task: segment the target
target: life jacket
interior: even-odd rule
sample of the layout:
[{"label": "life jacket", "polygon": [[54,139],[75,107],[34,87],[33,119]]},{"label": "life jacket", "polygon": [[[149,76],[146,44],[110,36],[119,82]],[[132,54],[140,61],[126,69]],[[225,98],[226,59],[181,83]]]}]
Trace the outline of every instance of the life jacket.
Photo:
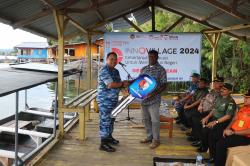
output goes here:
[{"label": "life jacket", "polygon": [[[238,131],[248,129],[250,129],[250,107],[242,107],[236,115],[236,119],[232,126],[231,127],[234,131]],[[249,135],[245,135],[250,138],[250,134]]]}]

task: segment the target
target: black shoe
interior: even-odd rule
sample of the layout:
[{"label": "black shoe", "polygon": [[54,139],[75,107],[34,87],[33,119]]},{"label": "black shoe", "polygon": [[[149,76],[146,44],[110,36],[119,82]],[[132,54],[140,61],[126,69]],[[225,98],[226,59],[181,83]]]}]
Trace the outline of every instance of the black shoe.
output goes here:
[{"label": "black shoe", "polygon": [[192,136],[188,136],[190,137],[187,137],[187,140],[191,142],[194,142],[198,140]]},{"label": "black shoe", "polygon": [[176,124],[181,124],[182,122],[180,119],[178,120],[176,120]]},{"label": "black shoe", "polygon": [[198,148],[197,151],[198,152],[202,153],[207,152],[208,148],[205,148],[201,146],[201,147]]},{"label": "black shoe", "polygon": [[108,143],[112,144],[113,145],[118,145],[119,144],[119,140],[114,139],[113,137],[109,137],[108,139]]},{"label": "black shoe", "polygon": [[200,147],[202,143],[200,142],[202,141],[196,141],[191,144],[191,145],[195,147]]},{"label": "black shoe", "polygon": [[208,162],[210,163],[214,163],[214,158],[209,158]]},{"label": "black shoe", "polygon": [[173,119],[178,120],[181,118],[177,117]]},{"label": "black shoe", "polygon": [[184,126],[182,126],[181,129],[183,131],[187,131],[189,129]]},{"label": "black shoe", "polygon": [[102,143],[99,148],[99,150],[109,152],[114,152],[117,150],[111,146],[107,143],[102,144],[104,143]]}]

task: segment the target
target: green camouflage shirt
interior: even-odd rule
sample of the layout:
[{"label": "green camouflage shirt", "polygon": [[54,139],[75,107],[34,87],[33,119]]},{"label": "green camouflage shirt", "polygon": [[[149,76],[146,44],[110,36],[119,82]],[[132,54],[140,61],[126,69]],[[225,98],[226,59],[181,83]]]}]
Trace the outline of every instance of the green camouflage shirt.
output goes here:
[{"label": "green camouflage shirt", "polygon": [[214,116],[217,120],[218,119],[226,115],[231,115],[233,117],[236,110],[236,104],[232,97],[230,96],[226,98],[220,97],[217,98],[214,109],[213,112],[214,110]]}]

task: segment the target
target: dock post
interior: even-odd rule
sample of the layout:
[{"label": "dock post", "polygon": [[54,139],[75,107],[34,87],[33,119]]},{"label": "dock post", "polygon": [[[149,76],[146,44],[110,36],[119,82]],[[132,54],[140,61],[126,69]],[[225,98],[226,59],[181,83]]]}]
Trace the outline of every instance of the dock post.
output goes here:
[{"label": "dock post", "polygon": [[79,124],[80,136],[80,140],[84,140],[85,138],[85,113],[86,109],[84,106],[83,111],[82,110],[79,114]]},{"label": "dock post", "polygon": [[64,114],[62,111],[63,106],[64,86],[64,80],[63,76],[64,66],[64,25],[64,15],[59,11],[55,9],[54,8],[53,13],[55,19],[58,36],[58,110],[59,128],[60,133],[59,136],[62,137],[63,137],[64,133]]},{"label": "dock post", "polygon": [[202,33],[205,35],[209,42],[212,48],[212,80],[216,77],[217,71],[217,58],[218,60],[217,53],[218,43],[221,36],[221,32],[215,32],[217,33],[212,33],[210,34],[206,33]]},{"label": "dock post", "polygon": [[[91,89],[92,87],[92,75],[91,77],[92,72],[91,71],[92,67],[92,63],[91,48],[91,33],[88,32],[87,37],[87,89]],[[85,107],[86,109],[85,113],[86,115],[85,117],[89,122],[90,118],[90,104],[89,104]]]}]

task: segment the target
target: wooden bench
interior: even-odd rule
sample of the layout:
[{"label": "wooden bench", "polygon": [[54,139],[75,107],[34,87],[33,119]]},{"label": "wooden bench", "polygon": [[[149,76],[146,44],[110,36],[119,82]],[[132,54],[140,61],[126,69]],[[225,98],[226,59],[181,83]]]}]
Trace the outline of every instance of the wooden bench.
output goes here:
[{"label": "wooden bench", "polygon": [[[0,165],[2,164],[4,166],[8,166],[12,165],[15,158],[15,152],[6,150],[0,150]],[[18,156],[21,157],[25,154],[23,153],[18,153]]]},{"label": "wooden bench", "polygon": [[168,117],[160,115],[160,120],[161,124],[160,128],[163,129],[168,129],[169,131],[169,138],[172,138],[173,130],[173,124],[174,118],[170,117]]},{"label": "wooden bench", "polygon": [[64,113],[67,112],[77,112],[79,115],[79,121],[80,139],[83,140],[85,139],[85,108],[89,103],[90,105],[91,101],[95,99],[97,95],[97,90],[95,89],[89,89],[78,96],[72,99],[72,100],[65,104],[65,107],[60,110]]}]

